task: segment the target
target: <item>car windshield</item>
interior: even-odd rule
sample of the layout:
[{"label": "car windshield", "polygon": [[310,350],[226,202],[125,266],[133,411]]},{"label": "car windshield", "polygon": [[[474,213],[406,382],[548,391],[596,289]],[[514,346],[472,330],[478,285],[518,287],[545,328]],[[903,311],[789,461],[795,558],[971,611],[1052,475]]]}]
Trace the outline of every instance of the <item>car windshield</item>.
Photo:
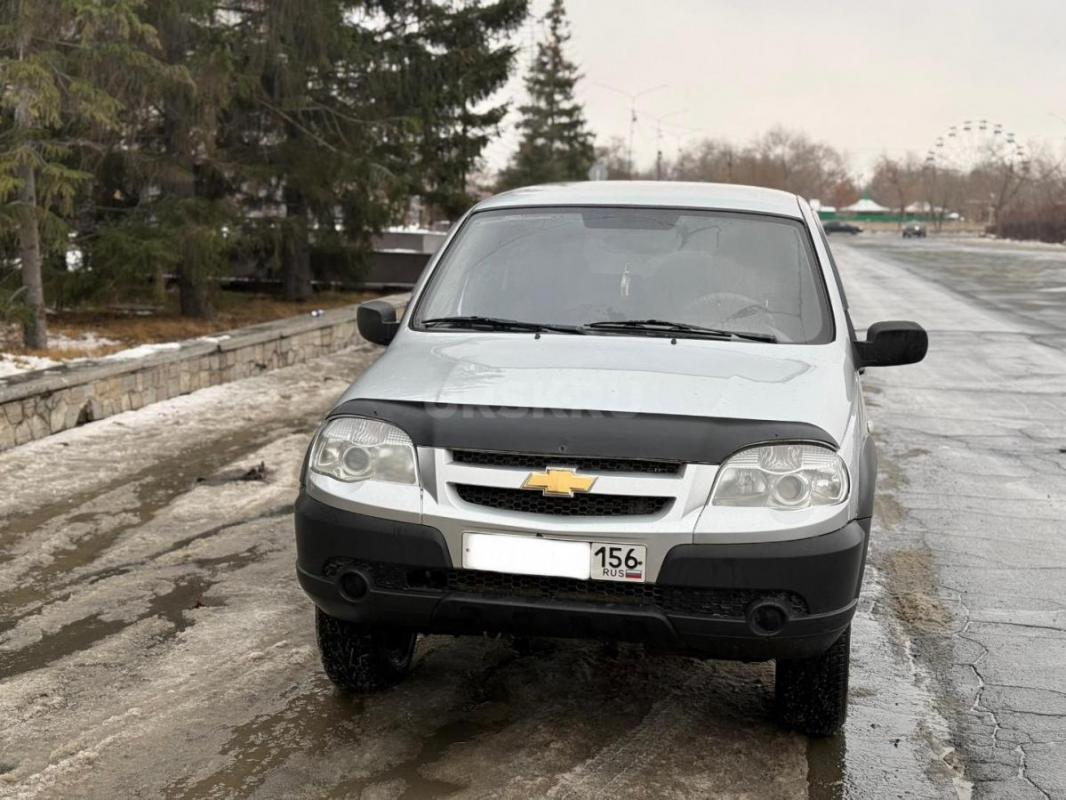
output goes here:
[{"label": "car windshield", "polygon": [[[791,343],[823,343],[832,339],[832,324],[822,281],[805,227],[798,221],[756,214],[625,207],[498,209],[472,214],[443,255],[419,303],[413,322],[416,327],[463,326],[462,317],[556,326],[584,326],[596,323],[624,322],[628,325],[596,325],[589,332],[619,334],[701,335],[685,326],[761,335],[764,340]],[[529,330],[528,326],[496,326],[501,330]],[[633,325],[633,321],[659,324]]]}]

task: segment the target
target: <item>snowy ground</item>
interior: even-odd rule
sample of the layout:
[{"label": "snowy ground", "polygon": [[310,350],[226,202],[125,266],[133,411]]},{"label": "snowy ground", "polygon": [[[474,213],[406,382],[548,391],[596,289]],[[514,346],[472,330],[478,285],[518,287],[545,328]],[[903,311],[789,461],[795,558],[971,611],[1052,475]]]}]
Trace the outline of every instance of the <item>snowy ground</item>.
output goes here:
[{"label": "snowy ground", "polygon": [[294,581],[291,509],[300,457],[321,413],[377,353],[363,348],[123,414],[0,454],[0,798],[100,797],[627,798],[1045,798],[1066,796],[1062,694],[1066,609],[1061,600],[1066,547],[1056,531],[1063,512],[1066,358],[1050,311],[1034,319],[1020,294],[1013,311],[951,286],[972,255],[937,242],[926,260],[881,236],[835,246],[859,328],[879,318],[916,318],[932,329],[932,352],[923,366],[869,372],[867,391],[882,446],[882,476],[874,547],[855,630],[850,718],[843,735],[817,743],[779,730],[770,719],[772,672],[768,666],[705,662],[578,642],[544,641],[520,655],[506,641],[433,637],[422,640],[412,680],[384,695],[353,701],[335,693],[318,670],[309,604]]},{"label": "snowy ground", "polygon": [[[34,371],[41,371],[64,364],[73,364],[86,361],[122,361],[142,358],[163,351],[179,349],[182,342],[166,342],[140,345],[99,356],[75,355],[79,352],[91,352],[102,347],[118,344],[118,342],[105,338],[90,335],[76,339],[59,336],[50,337],[49,347],[71,352],[71,356],[60,361],[52,358],[12,353],[0,353],[0,380],[8,376]],[[217,341],[217,337],[201,337],[200,340]]]},{"label": "snowy ground", "polygon": [[[75,337],[60,335],[51,335],[49,343],[50,349],[62,351],[70,356],[62,361],[75,360],[104,348],[116,345],[117,341],[90,333]],[[62,362],[52,358],[0,351],[0,378],[23,372],[45,369],[56,366]],[[19,333],[13,328],[5,332],[0,341],[17,341]]]}]

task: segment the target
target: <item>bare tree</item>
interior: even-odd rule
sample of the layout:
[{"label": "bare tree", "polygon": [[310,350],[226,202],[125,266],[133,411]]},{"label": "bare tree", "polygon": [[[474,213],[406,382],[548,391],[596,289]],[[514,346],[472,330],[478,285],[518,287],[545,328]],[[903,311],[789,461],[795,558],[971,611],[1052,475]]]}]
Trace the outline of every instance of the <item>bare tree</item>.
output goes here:
[{"label": "bare tree", "polygon": [[681,151],[670,172],[672,179],[737,183],[764,186],[790,191],[807,198],[829,198],[853,186],[846,159],[841,153],[828,145],[811,140],[804,134],[778,127],[745,146],[740,147],[724,140],[707,139]]},{"label": "bare tree", "polygon": [[913,153],[907,153],[902,159],[893,159],[884,154],[878,161],[868,186],[868,192],[884,200],[891,199],[898,216],[900,227],[906,214],[907,207],[916,202],[923,201],[928,204],[931,213],[933,204],[926,198],[922,196],[924,192],[923,167],[921,160]]},{"label": "bare tree", "polygon": [[992,152],[972,170],[969,176],[970,192],[975,201],[987,207],[987,222],[991,227],[996,224],[1005,208],[1012,202],[1030,179],[1030,161],[1021,162]]},{"label": "bare tree", "polygon": [[616,136],[611,139],[607,145],[596,147],[596,160],[604,162],[607,167],[607,174],[609,180],[642,178],[647,176],[640,173],[631,173],[631,166],[628,156],[628,146],[624,139]]},{"label": "bare tree", "polygon": [[1032,239],[1060,243],[1066,242],[1066,167],[1061,160],[1048,153],[1037,153],[1033,157],[1025,180],[1011,196],[1009,200],[997,213],[993,230],[998,235],[1021,239]]}]

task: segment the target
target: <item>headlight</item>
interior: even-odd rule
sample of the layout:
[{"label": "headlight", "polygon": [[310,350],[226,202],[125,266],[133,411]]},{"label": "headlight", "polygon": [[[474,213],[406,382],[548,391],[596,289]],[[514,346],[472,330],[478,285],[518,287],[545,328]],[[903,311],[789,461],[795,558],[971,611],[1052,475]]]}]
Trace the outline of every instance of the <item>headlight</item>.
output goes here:
[{"label": "headlight", "polygon": [[800,509],[841,503],[848,497],[849,481],[846,466],[838,454],[824,447],[803,443],[753,447],[735,454],[723,464],[716,478],[711,501],[712,505],[785,509]]},{"label": "headlight", "polygon": [[339,417],[328,422],[319,432],[313,446],[310,461],[310,470],[346,482],[373,480],[407,484],[416,484],[415,454],[412,441],[406,433],[395,426],[376,420],[357,417]]}]

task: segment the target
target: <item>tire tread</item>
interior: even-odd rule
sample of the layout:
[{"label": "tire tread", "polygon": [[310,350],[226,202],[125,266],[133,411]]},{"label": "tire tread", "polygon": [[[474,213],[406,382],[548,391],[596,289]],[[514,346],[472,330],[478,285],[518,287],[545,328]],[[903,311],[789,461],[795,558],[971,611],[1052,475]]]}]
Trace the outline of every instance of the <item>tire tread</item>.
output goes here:
[{"label": "tire tread", "polygon": [[779,718],[785,726],[814,737],[831,736],[838,732],[846,719],[850,660],[850,626],[826,652],[814,658],[778,661],[775,668],[776,707]]},{"label": "tire tread", "polygon": [[402,664],[397,665],[386,656],[380,634],[355,623],[329,616],[320,609],[316,609],[316,631],[322,666],[326,674],[335,686],[345,692],[361,694],[381,691],[399,682],[410,672],[413,656],[415,634],[410,634],[410,645],[408,655]]}]

